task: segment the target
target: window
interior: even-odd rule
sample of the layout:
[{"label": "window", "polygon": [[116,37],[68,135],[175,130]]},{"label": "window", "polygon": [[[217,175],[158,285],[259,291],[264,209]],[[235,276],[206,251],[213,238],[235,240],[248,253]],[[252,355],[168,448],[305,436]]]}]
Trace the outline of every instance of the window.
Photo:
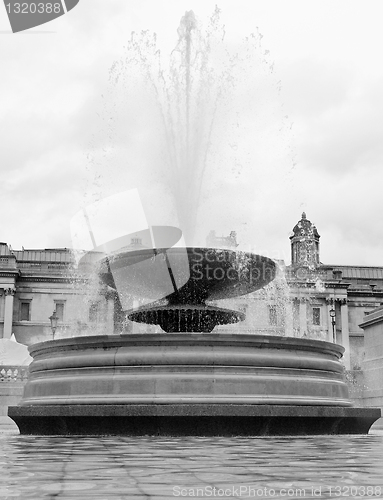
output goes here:
[{"label": "window", "polygon": [[59,321],[63,322],[64,320],[64,302],[55,302],[55,307],[56,313],[59,319]]},{"label": "window", "polygon": [[313,307],[312,312],[312,321],[313,325],[320,325],[320,308],[318,307]]},{"label": "window", "polygon": [[269,307],[269,324],[272,326],[277,326],[278,322],[277,307],[274,305],[270,306]]},{"label": "window", "polygon": [[30,321],[30,301],[22,301],[20,304],[20,321]]}]

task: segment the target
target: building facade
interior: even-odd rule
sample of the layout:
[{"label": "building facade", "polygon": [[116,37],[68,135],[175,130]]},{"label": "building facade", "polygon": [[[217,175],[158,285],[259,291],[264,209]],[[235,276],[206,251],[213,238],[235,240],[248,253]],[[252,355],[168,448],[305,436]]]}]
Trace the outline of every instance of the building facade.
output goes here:
[{"label": "building facade", "polygon": [[304,212],[301,219],[294,228],[290,238],[291,242],[292,260],[291,264],[286,270],[286,278],[289,284],[294,308],[299,310],[300,323],[299,327],[301,334],[318,332],[329,340],[334,340],[345,347],[344,363],[347,369],[356,370],[361,369],[364,353],[363,330],[360,326],[367,314],[383,303],[383,267],[328,265],[320,262],[319,241],[320,237],[316,228],[306,217]]},{"label": "building facade", "polygon": [[114,333],[114,296],[97,283],[92,292],[93,282],[89,275],[78,272],[73,252],[68,249],[13,250],[5,243],[0,243],[0,338],[9,338],[14,334],[18,342],[28,345],[53,338],[50,317],[55,309],[59,318],[56,338],[97,333]]},{"label": "building facade", "polygon": [[383,306],[376,308],[373,312],[367,314],[363,322],[360,326],[363,328],[365,336],[364,337],[365,356],[363,364],[363,382],[364,388],[363,393],[364,405],[379,407],[383,410],[383,322]]},{"label": "building facade", "polygon": [[[317,229],[304,214],[294,227],[290,236],[291,248],[291,264],[286,266],[284,262],[278,262],[279,271],[274,282],[264,289],[246,296],[234,300],[219,302],[222,308],[225,302],[228,307],[237,308],[246,313],[246,320],[235,327],[241,333],[273,334],[301,337],[308,337],[337,343],[344,346],[345,350],[343,361],[346,369],[353,371],[361,370],[364,356],[364,331],[360,326],[367,315],[383,303],[383,267],[330,265],[320,262],[320,236]],[[231,325],[216,327],[222,331],[233,329]]]}]

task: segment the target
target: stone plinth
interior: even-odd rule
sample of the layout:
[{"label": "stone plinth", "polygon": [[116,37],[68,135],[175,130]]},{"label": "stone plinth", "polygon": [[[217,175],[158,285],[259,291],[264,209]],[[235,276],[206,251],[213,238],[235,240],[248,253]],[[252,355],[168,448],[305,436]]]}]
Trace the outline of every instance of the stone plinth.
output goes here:
[{"label": "stone plinth", "polygon": [[343,434],[367,434],[370,427],[380,416],[380,409],[357,408],[328,406],[300,406],[278,405],[218,404],[142,405],[131,404],[127,405],[59,405],[10,407],[9,415],[19,427],[22,434],[43,435],[124,435],[129,436],[152,435],[177,436],[250,436]]},{"label": "stone plinth", "polygon": [[34,360],[30,366],[30,374],[21,405],[115,404],[168,404],[193,403],[319,405],[352,406],[348,396],[348,389],[343,377],[343,367],[339,361],[343,348],[334,344],[312,340],[250,335],[216,334],[165,334],[136,334],[117,336],[85,337],[46,342],[34,345],[30,350]]},{"label": "stone plinth", "polygon": [[366,433],[372,424],[380,415],[380,411],[363,408],[352,408],[340,361],[343,347],[329,343],[312,340],[250,335],[217,334],[169,333],[89,337],[58,340],[37,344],[30,349],[34,360],[30,366],[30,375],[20,406],[9,408],[9,416],[15,420],[22,433],[29,434],[222,435],[265,435],[351,433]]}]

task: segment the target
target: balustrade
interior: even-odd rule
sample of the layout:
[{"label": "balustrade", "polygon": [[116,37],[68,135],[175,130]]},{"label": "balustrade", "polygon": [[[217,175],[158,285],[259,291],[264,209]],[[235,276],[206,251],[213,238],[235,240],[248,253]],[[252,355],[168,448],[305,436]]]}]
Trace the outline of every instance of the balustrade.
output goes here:
[{"label": "balustrade", "polygon": [[19,382],[26,383],[28,376],[28,366],[0,365],[0,383]]}]

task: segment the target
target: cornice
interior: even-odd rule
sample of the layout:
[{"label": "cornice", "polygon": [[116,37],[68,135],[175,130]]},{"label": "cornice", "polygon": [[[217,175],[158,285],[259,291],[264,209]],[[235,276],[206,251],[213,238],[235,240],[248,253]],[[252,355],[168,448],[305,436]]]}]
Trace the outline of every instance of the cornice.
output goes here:
[{"label": "cornice", "polygon": [[0,277],[12,277],[16,278],[16,277],[20,276],[20,272],[17,270],[13,271],[9,270],[5,271],[0,271]]},{"label": "cornice", "polygon": [[383,324],[383,308],[380,308],[376,311],[372,312],[366,316],[366,317],[365,321],[358,325],[363,329],[367,327],[370,326],[377,324]]},{"label": "cornice", "polygon": [[336,281],[338,282],[325,282],[324,284],[326,288],[327,288],[336,289],[334,288],[348,289],[351,285],[351,283]]},{"label": "cornice", "polygon": [[17,283],[34,282],[55,283],[73,283],[73,281],[71,278],[63,277],[55,277],[49,276],[45,277],[37,276],[22,276],[18,278]]},{"label": "cornice", "polygon": [[[289,287],[292,288],[296,287],[297,288],[305,288],[310,289],[316,287],[317,281],[314,279],[306,280],[302,280],[291,278],[287,278],[286,281]],[[319,277],[326,289],[337,289],[348,290],[352,283],[327,282]]]},{"label": "cornice", "polygon": [[359,296],[364,297],[368,296],[369,297],[374,297],[383,298],[383,290],[381,291],[374,291],[368,290],[354,289],[350,289],[352,290],[348,290],[348,295],[351,296],[357,297]]}]

